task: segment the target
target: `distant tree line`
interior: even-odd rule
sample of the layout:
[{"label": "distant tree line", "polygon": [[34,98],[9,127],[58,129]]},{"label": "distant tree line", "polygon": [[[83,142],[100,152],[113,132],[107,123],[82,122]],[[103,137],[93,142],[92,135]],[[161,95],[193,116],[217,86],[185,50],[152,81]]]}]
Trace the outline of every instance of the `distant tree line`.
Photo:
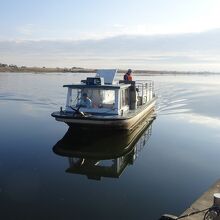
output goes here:
[{"label": "distant tree line", "polygon": [[[19,68],[23,68],[21,69],[28,68],[33,68],[33,67],[29,67],[23,66],[20,67],[16,65],[12,64],[8,65],[9,64],[0,63],[0,67],[4,67]],[[85,68],[78,67],[74,67],[68,68],[64,67],[64,68],[57,67],[55,68],[61,70],[66,71],[70,71],[78,69],[77,70],[83,69],[82,70]],[[34,67],[35,68],[41,68],[46,69],[46,67],[44,66],[42,67]]]},{"label": "distant tree line", "polygon": [[[0,67],[5,67],[18,68],[18,66],[13,64],[7,65],[9,64],[0,63]],[[25,69],[25,66],[20,67],[23,68],[24,67]]]},{"label": "distant tree line", "polygon": [[0,67],[8,67],[8,65],[6,64],[0,63]]},{"label": "distant tree line", "polygon": [[51,67],[44,67],[46,66],[40,67],[36,67],[18,66],[13,64],[7,65],[9,64],[0,63],[0,72],[5,71],[20,72],[24,71],[25,72],[31,72],[35,71],[36,72],[40,71],[41,72],[95,72],[95,70],[93,69],[87,69],[79,67],[75,67],[75,66],[69,68],[65,67],[55,67],[57,68]]}]

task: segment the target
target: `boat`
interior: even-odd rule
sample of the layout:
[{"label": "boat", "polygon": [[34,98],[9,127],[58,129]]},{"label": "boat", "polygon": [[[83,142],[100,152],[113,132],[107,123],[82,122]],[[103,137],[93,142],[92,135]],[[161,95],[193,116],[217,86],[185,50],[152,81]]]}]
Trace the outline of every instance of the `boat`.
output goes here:
[{"label": "boat", "polygon": [[144,148],[152,133],[152,124],[156,114],[152,113],[149,117],[140,123],[135,130],[118,132],[115,130],[110,134],[104,130],[101,132],[91,131],[82,129],[78,129],[70,127],[62,139],[55,144],[53,148],[54,153],[61,156],[67,157],[69,166],[66,170],[67,173],[85,175],[88,179],[101,180],[102,177],[119,178],[122,173],[128,165],[133,165],[134,162],[143,148]]},{"label": "boat", "polygon": [[[94,127],[104,129],[104,128],[125,130],[129,130],[133,129],[153,111],[155,106],[156,100],[153,81],[148,80],[143,82],[129,81],[120,80],[116,82],[117,69],[102,69],[97,71],[96,75],[93,77],[87,77],[85,80],[81,80],[81,83],[64,85],[63,87],[67,88],[67,96],[65,110],[62,106],[59,111],[53,112],[51,115],[58,121],[66,123],[71,127],[75,127],[94,128]],[[85,95],[90,104],[91,105],[81,105]]]}]

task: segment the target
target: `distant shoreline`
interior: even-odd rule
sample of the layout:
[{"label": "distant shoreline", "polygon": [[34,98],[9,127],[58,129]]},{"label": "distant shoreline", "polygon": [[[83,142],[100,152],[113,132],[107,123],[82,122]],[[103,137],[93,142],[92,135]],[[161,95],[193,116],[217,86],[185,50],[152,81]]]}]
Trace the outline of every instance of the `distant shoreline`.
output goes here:
[{"label": "distant shoreline", "polygon": [[[96,71],[96,69],[84,68],[77,67],[67,68],[62,68],[56,67],[58,68],[40,67],[24,67],[26,66],[19,67],[15,65],[12,65],[8,66],[9,65],[4,64],[0,64],[0,69],[0,73],[5,72],[11,72],[20,73],[18,72],[25,73],[54,73],[58,72],[67,73],[95,73]],[[176,74],[220,74],[220,73],[214,72],[203,71],[199,72],[189,71],[165,71],[147,70],[134,70],[134,73],[141,74],[157,75]],[[118,72],[120,73],[124,73],[127,71],[125,70],[119,69]],[[6,66],[1,66],[2,65],[6,65]]]},{"label": "distant shoreline", "polygon": [[73,68],[62,68],[56,67],[58,68],[39,67],[18,67],[15,65],[12,65],[8,66],[3,66],[5,67],[0,66],[0,72],[25,72],[29,73],[30,72],[34,72],[39,73],[37,72],[44,73],[61,72],[86,72],[84,73],[93,72],[97,71],[94,69],[88,69],[75,67]]}]

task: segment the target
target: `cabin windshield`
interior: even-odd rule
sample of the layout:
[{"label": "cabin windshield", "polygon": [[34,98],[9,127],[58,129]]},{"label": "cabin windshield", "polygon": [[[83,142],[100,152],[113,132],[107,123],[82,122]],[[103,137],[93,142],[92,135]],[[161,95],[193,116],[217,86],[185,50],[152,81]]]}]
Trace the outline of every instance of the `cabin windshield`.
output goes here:
[{"label": "cabin windshield", "polygon": [[91,101],[91,108],[107,108],[112,109],[114,108],[115,100],[115,90],[108,90],[98,89],[85,88],[81,89],[72,89],[71,95],[70,96],[68,105],[74,107],[79,106],[83,98],[83,94],[87,94],[87,96]]}]

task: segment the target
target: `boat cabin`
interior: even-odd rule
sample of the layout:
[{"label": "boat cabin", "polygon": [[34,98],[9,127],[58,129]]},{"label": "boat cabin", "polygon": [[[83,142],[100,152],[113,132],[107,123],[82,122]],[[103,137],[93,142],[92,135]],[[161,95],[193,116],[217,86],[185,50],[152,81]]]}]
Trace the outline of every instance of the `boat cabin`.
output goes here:
[{"label": "boat cabin", "polygon": [[[148,102],[154,97],[153,90],[153,81],[145,81],[144,83],[140,83],[133,81],[123,81],[123,80],[116,82],[115,77],[117,73],[117,69],[113,69],[108,70],[98,70],[95,77],[89,77],[85,80],[82,80],[81,83],[77,84],[64,85],[64,87],[68,88],[66,107],[65,112],[74,112],[73,108],[80,108],[80,111],[92,114],[117,115],[124,115],[130,111],[135,110],[144,105]],[[80,106],[80,104],[82,99],[84,94],[86,94],[91,103],[90,107]]]}]

